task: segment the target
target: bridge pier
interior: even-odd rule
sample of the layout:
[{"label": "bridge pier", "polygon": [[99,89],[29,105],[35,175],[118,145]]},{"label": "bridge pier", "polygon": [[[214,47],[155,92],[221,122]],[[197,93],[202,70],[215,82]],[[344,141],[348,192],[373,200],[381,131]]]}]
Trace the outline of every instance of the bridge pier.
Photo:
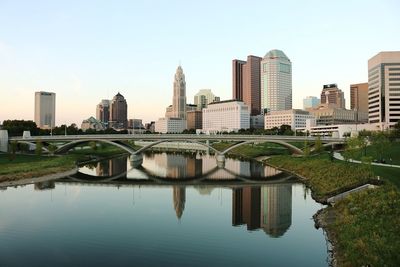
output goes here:
[{"label": "bridge pier", "polygon": [[0,130],[0,151],[3,152],[8,152],[8,142],[9,140],[8,135],[8,131],[6,130]]},{"label": "bridge pier", "polygon": [[217,166],[220,168],[224,168],[225,166],[225,156],[223,154],[220,154],[216,155]]},{"label": "bridge pier", "polygon": [[136,168],[140,166],[143,162],[143,158],[142,154],[131,154],[130,157],[130,162],[132,167]]}]

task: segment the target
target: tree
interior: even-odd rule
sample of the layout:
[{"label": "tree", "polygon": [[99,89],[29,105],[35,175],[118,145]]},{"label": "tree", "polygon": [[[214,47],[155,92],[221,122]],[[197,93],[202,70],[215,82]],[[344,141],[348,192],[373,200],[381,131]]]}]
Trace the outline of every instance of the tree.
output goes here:
[{"label": "tree", "polygon": [[89,146],[90,146],[92,150],[96,151],[97,149],[97,145],[95,141],[91,141],[90,143],[89,141]]},{"label": "tree", "polygon": [[12,136],[22,136],[24,130],[25,131],[30,131],[32,136],[33,135],[37,135],[39,133],[39,129],[37,127],[36,123],[32,121],[18,120],[7,120],[3,121],[3,129],[8,131],[8,135],[11,137]]},{"label": "tree", "polygon": [[360,140],[356,137],[350,137],[346,139],[345,150],[345,151],[343,154],[344,157],[346,161],[348,161],[355,158],[357,154],[359,146],[360,146],[359,141]]},{"label": "tree", "polygon": [[43,145],[42,141],[40,139],[36,141],[36,145],[35,152],[36,155],[40,156],[42,155],[42,151]]},{"label": "tree", "polygon": [[371,140],[373,145],[375,149],[376,158],[381,162],[384,162],[384,155],[390,146],[390,142],[389,139],[384,132],[377,132],[373,134]]},{"label": "tree", "polygon": [[308,157],[310,154],[310,149],[307,139],[304,143],[303,153],[305,157]]},{"label": "tree", "polygon": [[316,141],[315,139],[314,148],[315,153],[319,153],[323,151],[323,145],[320,137],[318,134]]},{"label": "tree", "polygon": [[54,155],[54,153],[57,149],[57,146],[54,144],[50,144],[48,147],[48,149],[51,155]]},{"label": "tree", "polygon": [[18,144],[17,141],[12,141],[10,144],[10,148],[9,159],[10,161],[14,160],[16,156],[16,152]]}]

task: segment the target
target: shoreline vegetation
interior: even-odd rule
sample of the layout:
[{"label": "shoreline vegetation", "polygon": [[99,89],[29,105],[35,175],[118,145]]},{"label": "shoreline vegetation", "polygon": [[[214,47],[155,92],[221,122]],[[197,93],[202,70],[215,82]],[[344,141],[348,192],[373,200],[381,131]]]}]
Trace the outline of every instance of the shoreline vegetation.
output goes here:
[{"label": "shoreline vegetation", "polygon": [[76,168],[77,165],[87,161],[98,160],[112,156],[116,156],[126,154],[126,151],[112,146],[105,146],[101,148],[85,148],[77,150],[71,150],[68,154],[59,156],[28,154],[14,154],[12,160],[10,160],[10,155],[4,154],[0,154],[0,182],[13,181],[34,177],[40,177],[46,175],[54,174],[71,170]]},{"label": "shoreline vegetation", "polygon": [[[229,157],[244,159],[257,159],[271,166],[291,173],[298,177],[311,189],[313,199],[325,205],[328,198],[366,183],[379,184],[379,187],[352,194],[330,206],[322,209],[313,216],[317,228],[322,227],[327,234],[327,238],[332,246],[332,255],[330,265],[337,266],[396,266],[400,261],[399,251],[400,247],[400,169],[385,167],[377,167],[370,164],[357,164],[333,159],[328,152],[305,156],[293,156],[278,145],[270,143],[254,144],[247,144],[233,149],[227,153]],[[108,146],[92,147],[72,151],[67,155],[61,157],[55,156],[25,155],[16,154],[14,160],[10,162],[6,154],[0,154],[0,181],[40,176],[73,169],[80,162],[99,159],[126,153],[120,149]],[[221,151],[234,144],[230,142],[219,142],[211,145]],[[294,145],[302,149],[307,149],[304,143],[299,142]],[[400,146],[396,142],[393,146]],[[382,177],[378,181],[377,176]]]}]

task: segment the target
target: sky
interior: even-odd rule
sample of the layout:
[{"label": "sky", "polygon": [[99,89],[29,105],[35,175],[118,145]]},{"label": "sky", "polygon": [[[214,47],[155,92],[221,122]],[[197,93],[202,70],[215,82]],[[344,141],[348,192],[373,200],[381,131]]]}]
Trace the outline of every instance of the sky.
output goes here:
[{"label": "sky", "polygon": [[193,103],[193,97],[200,89],[209,88],[223,100],[232,99],[232,59],[246,59],[247,55],[263,56],[272,49],[282,50],[292,62],[293,108],[302,108],[302,99],[309,95],[320,96],[323,84],[336,83],[345,93],[347,108],[350,101],[350,84],[368,81],[367,60],[382,51],[400,51],[400,1],[394,0],[361,1],[356,0],[318,1],[311,0],[297,1],[260,1],[212,0],[192,1],[174,0],[162,1],[148,0],[104,1],[0,0],[0,121],[8,119],[34,120],[34,91],[56,92],[56,125],[76,123],[79,127],[83,120],[96,115],[96,105],[103,99],[110,99],[119,92],[126,98],[128,105],[128,118],[138,118],[148,122],[164,116],[166,107],[172,103],[173,79],[177,66],[181,64],[186,77],[187,103]]}]

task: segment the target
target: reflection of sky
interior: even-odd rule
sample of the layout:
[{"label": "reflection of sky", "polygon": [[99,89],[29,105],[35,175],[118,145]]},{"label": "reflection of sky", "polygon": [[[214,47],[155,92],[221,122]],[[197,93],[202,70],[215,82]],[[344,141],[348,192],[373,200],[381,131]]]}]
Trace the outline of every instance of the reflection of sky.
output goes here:
[{"label": "reflection of sky", "polygon": [[321,231],[315,230],[311,217],[320,208],[307,193],[305,200],[303,185],[297,184],[292,185],[292,223],[288,231],[279,238],[271,238],[261,230],[248,232],[245,226],[232,227],[232,190],[228,188],[204,188],[208,194],[200,193],[199,188],[185,187],[185,204],[182,216],[179,221],[174,207],[172,187],[123,187],[87,185],[75,185],[56,183],[55,189],[42,191],[34,190],[32,185],[16,188],[10,188],[0,192],[0,256],[5,266],[37,265],[44,266],[71,266],[78,261],[86,266],[96,265],[109,265],[116,266],[127,265],[220,266],[249,266],[253,265],[292,266],[302,264],[306,266],[320,266],[325,264],[326,252],[325,242]]}]

